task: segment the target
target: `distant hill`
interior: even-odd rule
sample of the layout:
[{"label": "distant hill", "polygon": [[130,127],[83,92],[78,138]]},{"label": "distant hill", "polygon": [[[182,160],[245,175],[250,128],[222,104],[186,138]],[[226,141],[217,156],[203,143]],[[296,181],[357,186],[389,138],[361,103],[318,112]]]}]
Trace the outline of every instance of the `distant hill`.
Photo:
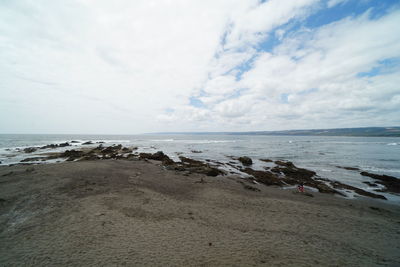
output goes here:
[{"label": "distant hill", "polygon": [[297,136],[356,136],[363,137],[361,136],[370,137],[400,137],[400,127],[364,127],[360,128],[348,128],[326,129],[297,130],[271,131],[260,131],[238,132],[170,132],[156,133],[159,134],[195,134],[218,135],[222,134],[235,135],[274,135]]}]

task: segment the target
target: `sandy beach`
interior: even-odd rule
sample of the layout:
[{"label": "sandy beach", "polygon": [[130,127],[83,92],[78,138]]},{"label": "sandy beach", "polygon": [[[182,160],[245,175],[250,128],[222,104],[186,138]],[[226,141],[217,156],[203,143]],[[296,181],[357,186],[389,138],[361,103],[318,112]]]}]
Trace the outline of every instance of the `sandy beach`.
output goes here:
[{"label": "sandy beach", "polygon": [[4,166],[0,167],[0,228],[0,266],[212,266],[400,266],[400,208],[384,201],[363,197],[352,199],[312,192],[312,197],[287,189],[260,184],[247,187],[247,181],[235,176],[222,176],[212,177],[194,173],[190,174],[165,169],[159,161],[149,160],[119,160],[111,159],[59,163],[53,164]]}]

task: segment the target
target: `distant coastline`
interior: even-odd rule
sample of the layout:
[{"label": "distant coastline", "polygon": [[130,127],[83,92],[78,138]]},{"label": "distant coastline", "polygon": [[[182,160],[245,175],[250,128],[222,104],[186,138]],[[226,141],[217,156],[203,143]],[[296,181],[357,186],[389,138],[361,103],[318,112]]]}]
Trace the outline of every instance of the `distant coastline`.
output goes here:
[{"label": "distant coastline", "polygon": [[169,132],[147,133],[148,134],[158,134],[162,135],[169,134],[182,134],[205,135],[268,135],[272,136],[275,135],[282,136],[280,135],[289,136],[343,136],[352,137],[350,136],[359,137],[400,137],[400,127],[361,127],[357,128],[345,128],[323,129],[315,129],[293,130],[271,131],[255,131],[233,132]]}]

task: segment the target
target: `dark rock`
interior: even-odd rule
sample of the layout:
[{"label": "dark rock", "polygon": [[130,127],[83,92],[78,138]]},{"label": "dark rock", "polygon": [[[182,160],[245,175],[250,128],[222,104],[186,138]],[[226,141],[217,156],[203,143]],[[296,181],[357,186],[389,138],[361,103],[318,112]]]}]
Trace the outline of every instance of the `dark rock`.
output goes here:
[{"label": "dark rock", "polygon": [[79,158],[83,157],[86,154],[82,151],[72,150],[66,150],[65,152],[61,153],[60,157],[68,158],[67,159],[67,161],[72,161]]},{"label": "dark rock", "polygon": [[132,151],[133,150],[126,147],[123,147],[122,150],[122,152],[127,153],[131,153]]},{"label": "dark rock", "polygon": [[317,182],[316,187],[320,193],[321,193],[338,194],[342,196],[344,196],[346,195],[338,191],[323,183],[318,183]]},{"label": "dark rock", "polygon": [[36,151],[38,149],[35,147],[29,147],[22,150],[26,153],[31,153]]},{"label": "dark rock", "polygon": [[296,167],[292,162],[288,161],[283,161],[277,160],[279,161],[275,161],[275,164],[286,167],[291,168],[296,168]]},{"label": "dark rock", "polygon": [[42,149],[49,149],[50,148],[51,149],[56,148],[59,146],[56,144],[48,144],[50,145],[46,145],[39,148]]},{"label": "dark rock", "polygon": [[331,185],[335,188],[342,189],[346,189],[351,190],[360,195],[369,197],[382,199],[386,200],[386,197],[370,192],[363,190],[359,188],[355,187],[345,184],[335,181],[336,182],[331,182]]},{"label": "dark rock", "polygon": [[238,160],[245,166],[249,166],[253,164],[252,159],[246,156],[242,156],[244,157],[239,157]]},{"label": "dark rock", "polygon": [[273,162],[273,160],[269,159],[260,159],[260,161],[269,162]]},{"label": "dark rock", "polygon": [[72,141],[69,143],[81,143],[78,141]]},{"label": "dark rock", "polygon": [[[217,176],[221,174],[224,174],[224,172],[218,169],[211,166],[207,163],[200,161],[192,159],[186,157],[180,156],[179,158],[183,164],[184,165],[182,167],[186,170],[188,170],[195,173],[199,173],[204,174],[208,176]],[[179,165],[179,164],[180,163],[176,164]]]},{"label": "dark rock", "polygon": [[266,171],[262,171],[254,170],[250,168],[247,168],[243,170],[242,171],[253,176],[256,180],[258,182],[262,183],[266,185],[272,185],[283,186],[284,184],[284,182],[278,177],[274,174],[270,172]]},{"label": "dark rock", "polygon": [[195,166],[201,166],[205,165],[205,163],[201,161],[197,160],[196,160],[182,156],[180,156],[179,159],[184,163]]},{"label": "dark rock", "polygon": [[166,155],[161,151],[159,151],[153,154],[149,153],[140,153],[139,156],[140,159],[149,159],[153,160],[162,161],[163,165],[173,165],[175,162]]},{"label": "dark rock", "polygon": [[312,184],[316,181],[315,180],[311,178],[317,174],[313,171],[297,167],[291,162],[276,161],[275,163],[279,165],[272,168],[271,171],[277,173],[283,173],[286,177],[285,176],[285,181],[290,184],[297,184],[298,182],[299,181],[304,183],[308,182]]},{"label": "dark rock", "polygon": [[101,144],[95,149],[98,150],[102,150],[100,151],[103,156],[103,158],[107,159],[111,159],[111,158],[115,159],[118,158],[119,153],[122,152],[122,145],[118,144],[120,145],[115,145],[107,147],[103,149]]},{"label": "dark rock", "polygon": [[72,146],[67,142],[63,143],[61,143],[57,146],[60,147]]},{"label": "dark rock", "polygon": [[400,193],[400,179],[397,178],[392,176],[384,175],[380,175],[367,172],[361,172],[360,174],[364,176],[367,176],[377,180],[379,181],[375,182],[383,185],[386,187],[386,191],[396,193]]},{"label": "dark rock", "polygon": [[215,177],[221,174],[223,174],[223,172],[222,172],[216,168],[208,167],[204,169],[203,173],[207,175],[207,176],[211,176]]},{"label": "dark rock", "polygon": [[88,142],[85,142],[81,145],[91,145],[94,143],[91,141],[86,141]]},{"label": "dark rock", "polygon": [[21,162],[26,162],[35,161],[46,160],[49,158],[47,157],[29,157],[31,158],[26,158],[20,161]]},{"label": "dark rock", "polygon": [[106,142],[102,141],[99,141],[95,143],[101,144],[104,144]]},{"label": "dark rock", "polygon": [[377,187],[378,185],[374,183],[367,181],[362,182],[372,187]]},{"label": "dark rock", "polygon": [[345,167],[341,166],[335,166],[338,168],[349,170],[358,171],[361,169],[355,167],[351,167],[343,166]]},{"label": "dark rock", "polygon": [[192,153],[204,153],[202,151],[198,150],[191,150]]}]

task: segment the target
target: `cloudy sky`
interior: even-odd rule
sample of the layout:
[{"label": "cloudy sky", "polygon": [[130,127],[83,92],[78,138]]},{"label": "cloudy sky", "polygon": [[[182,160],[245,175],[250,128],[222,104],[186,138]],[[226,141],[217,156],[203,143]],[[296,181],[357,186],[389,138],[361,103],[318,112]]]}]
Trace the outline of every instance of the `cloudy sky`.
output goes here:
[{"label": "cloudy sky", "polygon": [[400,2],[396,0],[208,0],[123,0],[119,1],[97,0],[1,0],[0,5],[0,133],[85,133],[128,134],[165,131],[232,131],[271,130],[400,125]]}]

